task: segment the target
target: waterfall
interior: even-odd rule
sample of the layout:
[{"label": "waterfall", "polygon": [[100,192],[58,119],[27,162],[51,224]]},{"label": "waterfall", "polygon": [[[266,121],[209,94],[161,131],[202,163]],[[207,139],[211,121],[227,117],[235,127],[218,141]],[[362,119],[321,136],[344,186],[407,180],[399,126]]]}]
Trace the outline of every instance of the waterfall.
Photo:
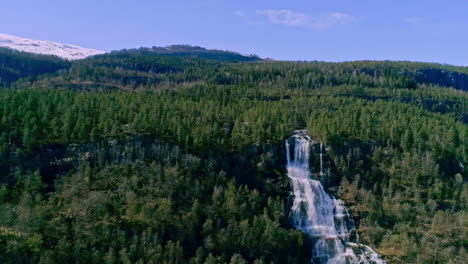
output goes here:
[{"label": "waterfall", "polygon": [[[288,176],[291,180],[294,199],[291,211],[291,220],[294,227],[303,232],[310,238],[313,244],[312,253],[312,263],[323,264],[348,264],[352,263],[373,264],[381,264],[386,263],[378,254],[369,247],[359,243],[355,224],[343,201],[336,199],[325,191],[320,181],[312,179],[310,165],[311,148],[313,143],[305,130],[298,130],[290,139],[286,140],[287,170]],[[320,144],[320,177],[323,177],[323,144]]]}]

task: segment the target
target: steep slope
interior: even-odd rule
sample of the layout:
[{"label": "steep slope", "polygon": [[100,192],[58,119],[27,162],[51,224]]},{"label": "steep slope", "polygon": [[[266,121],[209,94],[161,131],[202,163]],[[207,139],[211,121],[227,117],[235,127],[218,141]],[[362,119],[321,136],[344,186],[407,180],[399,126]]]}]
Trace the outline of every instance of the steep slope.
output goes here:
[{"label": "steep slope", "polygon": [[103,51],[85,48],[73,45],[58,43],[50,41],[35,40],[13,36],[14,35],[2,34],[0,32],[0,47],[10,48],[11,49],[33,53],[41,54],[54,55],[66,59],[73,60],[80,59],[99,54],[106,53]]}]

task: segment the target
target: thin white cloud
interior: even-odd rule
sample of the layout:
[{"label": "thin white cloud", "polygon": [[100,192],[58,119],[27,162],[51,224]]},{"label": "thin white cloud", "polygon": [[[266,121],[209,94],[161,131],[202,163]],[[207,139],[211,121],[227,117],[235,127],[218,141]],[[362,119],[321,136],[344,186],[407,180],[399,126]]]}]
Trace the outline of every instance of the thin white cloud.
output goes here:
[{"label": "thin white cloud", "polygon": [[315,30],[323,30],[331,28],[340,25],[349,24],[355,21],[355,17],[348,14],[336,12],[334,13],[330,13],[326,15],[313,17],[303,13],[295,12],[290,10],[284,9],[268,9],[264,10],[256,10],[257,15],[265,16],[271,24],[279,24],[288,26],[293,27],[298,27],[309,28]]},{"label": "thin white cloud", "polygon": [[308,25],[310,22],[310,18],[306,15],[301,13],[293,12],[294,11],[284,9],[278,10],[266,9],[268,10],[258,10],[255,12],[259,15],[261,15],[266,16],[269,21],[274,24],[281,24],[294,27],[298,27]]},{"label": "thin white cloud", "polygon": [[413,25],[419,25],[423,23],[424,19],[422,17],[414,16],[410,16],[412,17],[408,17],[404,19],[405,22]]}]

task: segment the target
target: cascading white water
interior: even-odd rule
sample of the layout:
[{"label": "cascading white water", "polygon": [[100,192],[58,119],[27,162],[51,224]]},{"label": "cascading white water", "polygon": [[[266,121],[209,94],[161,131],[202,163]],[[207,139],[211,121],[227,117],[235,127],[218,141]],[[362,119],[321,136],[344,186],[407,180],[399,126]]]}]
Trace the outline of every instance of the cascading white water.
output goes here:
[{"label": "cascading white water", "polygon": [[[309,236],[313,243],[312,256],[312,262],[322,264],[344,264],[353,263],[372,264],[370,263],[381,264],[386,263],[378,254],[369,247],[359,243],[354,222],[343,202],[326,193],[320,181],[315,180],[311,178],[311,171],[309,167],[309,163],[311,152],[311,140],[304,130],[298,130],[290,139],[286,141],[287,165],[288,176],[291,180],[294,196],[294,201],[291,210],[291,219],[294,226]],[[323,177],[323,145],[320,143],[320,176]],[[293,155],[291,158],[291,142],[293,146]],[[353,241],[351,241],[352,234],[355,234]]]}]

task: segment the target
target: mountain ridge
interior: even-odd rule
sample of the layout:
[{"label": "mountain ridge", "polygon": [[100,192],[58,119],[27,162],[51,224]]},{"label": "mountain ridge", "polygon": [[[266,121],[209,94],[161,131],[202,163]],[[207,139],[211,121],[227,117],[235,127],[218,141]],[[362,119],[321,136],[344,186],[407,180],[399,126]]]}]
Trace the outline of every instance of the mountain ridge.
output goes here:
[{"label": "mountain ridge", "polygon": [[174,44],[167,46],[158,46],[146,47],[134,48],[111,51],[109,54],[115,55],[116,54],[124,54],[129,53],[141,55],[159,55],[179,57],[183,57],[204,59],[227,62],[242,62],[265,61],[262,58],[254,54],[245,55],[238,52],[229,50],[211,49],[206,48],[202,47],[185,44]]}]

